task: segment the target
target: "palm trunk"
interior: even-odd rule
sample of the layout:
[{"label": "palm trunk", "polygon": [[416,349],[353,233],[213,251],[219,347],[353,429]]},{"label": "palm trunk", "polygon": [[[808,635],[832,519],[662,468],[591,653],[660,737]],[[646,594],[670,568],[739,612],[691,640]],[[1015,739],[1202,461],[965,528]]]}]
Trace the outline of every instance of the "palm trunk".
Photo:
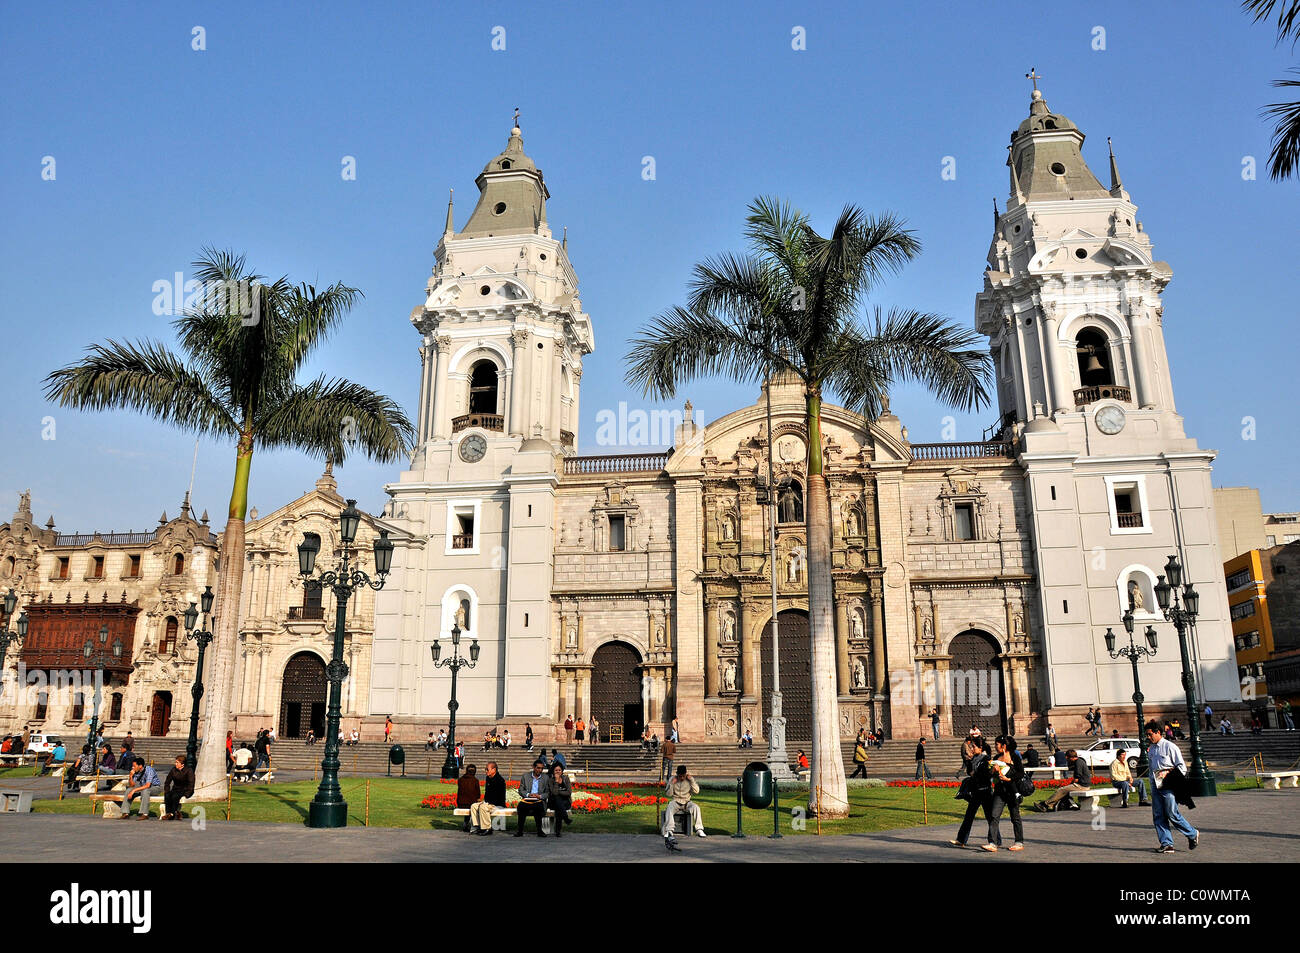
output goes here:
[{"label": "palm trunk", "polygon": [[848,813],[847,786],[839,740],[838,696],[836,682],[836,637],[833,618],[830,513],[827,486],[824,474],[820,421],[821,398],[819,391],[809,390],[806,396],[809,445],[806,526],[808,541],[807,570],[811,642],[812,717],[813,727],[809,808],[824,817],[846,817]]},{"label": "palm trunk", "polygon": [[226,763],[225,740],[233,704],[234,673],[245,554],[245,522],[248,480],[253,450],[251,438],[246,435],[239,441],[235,479],[223,541],[217,591],[212,663],[204,679],[205,689],[202,742],[197,762],[194,799],[203,801],[224,800],[226,793]]}]

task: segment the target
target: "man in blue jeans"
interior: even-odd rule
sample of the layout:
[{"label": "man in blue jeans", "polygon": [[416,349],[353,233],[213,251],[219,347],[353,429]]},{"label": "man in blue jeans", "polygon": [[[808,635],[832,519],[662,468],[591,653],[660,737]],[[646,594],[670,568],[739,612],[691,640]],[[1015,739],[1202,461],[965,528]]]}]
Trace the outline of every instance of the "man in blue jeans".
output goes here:
[{"label": "man in blue jeans", "polygon": [[1183,817],[1178,808],[1173,791],[1162,787],[1165,778],[1175,767],[1186,775],[1186,765],[1181,751],[1174,742],[1164,737],[1162,727],[1154,720],[1148,722],[1145,727],[1150,743],[1148,751],[1152,800],[1153,821],[1160,844],[1156,851],[1160,853],[1175,853],[1171,827],[1187,837],[1189,850],[1194,850],[1199,844],[1199,833]]}]

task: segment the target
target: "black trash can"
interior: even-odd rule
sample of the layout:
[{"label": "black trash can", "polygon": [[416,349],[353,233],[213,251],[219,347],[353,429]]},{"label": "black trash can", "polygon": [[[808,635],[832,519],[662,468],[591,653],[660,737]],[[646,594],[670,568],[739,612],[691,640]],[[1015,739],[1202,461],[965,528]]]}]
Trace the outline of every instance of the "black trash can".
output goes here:
[{"label": "black trash can", "polygon": [[402,773],[404,777],[405,752],[403,747],[399,744],[393,744],[390,748],[388,755],[388,759],[390,767],[387,773],[391,774],[391,766],[402,766]]},{"label": "black trash can", "polygon": [[752,809],[765,809],[772,804],[774,782],[772,773],[768,765],[762,762],[752,762],[745,767],[742,776],[742,795],[745,805]]}]

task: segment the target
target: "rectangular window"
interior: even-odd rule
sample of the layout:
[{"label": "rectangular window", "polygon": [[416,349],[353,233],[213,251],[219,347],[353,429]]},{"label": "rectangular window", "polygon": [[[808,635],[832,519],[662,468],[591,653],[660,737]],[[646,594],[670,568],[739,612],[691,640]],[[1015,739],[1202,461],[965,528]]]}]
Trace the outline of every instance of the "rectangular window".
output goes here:
[{"label": "rectangular window", "polygon": [[1258,630],[1247,634],[1247,648],[1256,648],[1260,646],[1260,636]]},{"label": "rectangular window", "polygon": [[74,696],[74,702],[71,711],[71,718],[75,721],[83,720],[84,714],[85,701],[83,692],[77,692]]},{"label": "rectangular window", "polygon": [[93,556],[92,571],[92,577],[98,579],[103,578],[104,572],[104,556]]},{"label": "rectangular window", "polygon": [[134,578],[140,576],[141,558],[138,554],[129,556],[128,576]]},{"label": "rectangular window", "polygon": [[1055,485],[1051,485],[1050,488],[1051,498],[1054,502],[1057,498],[1056,493],[1056,489]]},{"label": "rectangular window", "polygon": [[473,512],[456,514],[456,532],[453,536],[452,549],[471,549],[474,545],[474,519]]},{"label": "rectangular window", "polygon": [[1227,578],[1227,587],[1229,591],[1234,590],[1246,585],[1252,581],[1252,576],[1249,569],[1245,569],[1235,573]]},{"label": "rectangular window", "polygon": [[1255,615],[1255,605],[1253,599],[1230,607],[1230,619],[1237,620],[1250,617]]},{"label": "rectangular window", "polygon": [[973,506],[969,504],[960,504],[955,507],[954,514],[954,528],[955,538],[959,540],[974,540],[973,515]]},{"label": "rectangular window", "polygon": [[35,709],[34,720],[41,721],[46,718],[48,709],[48,691],[42,690],[38,693]]},{"label": "rectangular window", "polygon": [[1068,607],[1068,600],[1063,600],[1063,613],[1067,615],[1069,610]]},{"label": "rectangular window", "polygon": [[110,709],[110,720],[115,721],[120,721],[121,719],[123,696],[121,693],[113,693]]},{"label": "rectangular window", "polygon": [[70,561],[70,557],[59,557],[57,578],[62,579],[67,579],[69,575]]},{"label": "rectangular window", "polygon": [[1113,489],[1115,510],[1118,526],[1123,529],[1142,528],[1144,524],[1140,501],[1136,484],[1116,484]]},{"label": "rectangular window", "polygon": [[1276,546],[1276,538],[1273,534],[1266,537],[1267,548],[1272,548]]},{"label": "rectangular window", "polygon": [[1287,534],[1283,536],[1283,544],[1288,544],[1300,540],[1300,534]]},{"label": "rectangular window", "polygon": [[621,515],[611,515],[609,518],[609,550],[617,552],[625,551],[625,517]]}]

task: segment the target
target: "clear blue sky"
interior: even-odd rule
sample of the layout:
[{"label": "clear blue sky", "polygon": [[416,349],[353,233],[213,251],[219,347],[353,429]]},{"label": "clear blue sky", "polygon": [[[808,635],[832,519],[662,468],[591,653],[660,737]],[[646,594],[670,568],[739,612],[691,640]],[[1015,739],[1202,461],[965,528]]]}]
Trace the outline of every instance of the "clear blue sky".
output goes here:
[{"label": "clear blue sky", "polygon": [[[152,314],[153,282],[184,271],[202,245],[237,248],[264,274],[359,286],[366,298],[312,365],[388,391],[414,418],[420,368],[409,313],[422,299],[451,186],[460,198],[458,225],[471,209],[476,172],[505,145],[512,108],[521,108],[526,147],[548,176],[552,227],[565,226],[598,346],[584,366],[580,447],[592,451],[600,409],[648,405],[622,382],[626,341],[646,318],[681,300],[693,262],[740,246],[744,205],[759,193],[783,195],[826,226],[845,202],[903,214],[925,244],[922,258],[879,290],[877,301],[942,312],[969,326],[990,237],[992,197],[1006,205],[1005,143],[1029,107],[1028,67],[1037,66],[1048,103],[1086,131],[1085,159],[1104,177],[1106,135],[1113,136],[1125,183],[1174,281],[1166,294],[1165,324],[1179,409],[1199,444],[1219,450],[1215,485],[1259,485],[1266,510],[1299,509],[1300,428],[1295,411],[1297,183],[1273,184],[1263,172],[1270,130],[1258,113],[1294,56],[1228,2],[1048,4],[501,3],[161,5],[7,4],[0,44],[0,188],[3,369],[0,373],[0,521],[31,486],[38,521],[53,513],[62,532],[152,527],[162,508],[174,516],[189,478],[194,438],[132,414],[77,414],[47,405],[39,381],[104,337],[173,339],[166,318]],[[310,487],[322,465],[289,452],[256,458],[249,501],[266,513]],[[222,524],[233,472],[233,446],[201,445],[194,503]],[[340,473],[343,490],[374,510],[400,467],[353,461]],[[905,390],[893,402],[916,441],[937,440],[946,410],[920,391]],[[689,391],[705,420],[752,400],[751,390],[710,382]],[[976,439],[994,413],[958,418],[958,439]],[[1244,155],[1258,157],[1260,178],[1242,181]],[[340,178],[342,156],[356,157],[357,181]],[[193,26],[206,28],[206,51],[191,50]],[[807,50],[791,50],[793,27],[806,28]],[[1241,439],[1244,416],[1256,418],[1257,440]],[[956,157],[956,180],[941,179],[943,157]],[[41,179],[43,156],[56,159],[56,180]],[[506,51],[492,50],[493,27],[505,27]],[[56,417],[56,440],[41,439],[45,416]],[[656,158],[656,180],[641,178],[645,155]],[[1105,50],[1094,50],[1094,27],[1105,28]]]}]

